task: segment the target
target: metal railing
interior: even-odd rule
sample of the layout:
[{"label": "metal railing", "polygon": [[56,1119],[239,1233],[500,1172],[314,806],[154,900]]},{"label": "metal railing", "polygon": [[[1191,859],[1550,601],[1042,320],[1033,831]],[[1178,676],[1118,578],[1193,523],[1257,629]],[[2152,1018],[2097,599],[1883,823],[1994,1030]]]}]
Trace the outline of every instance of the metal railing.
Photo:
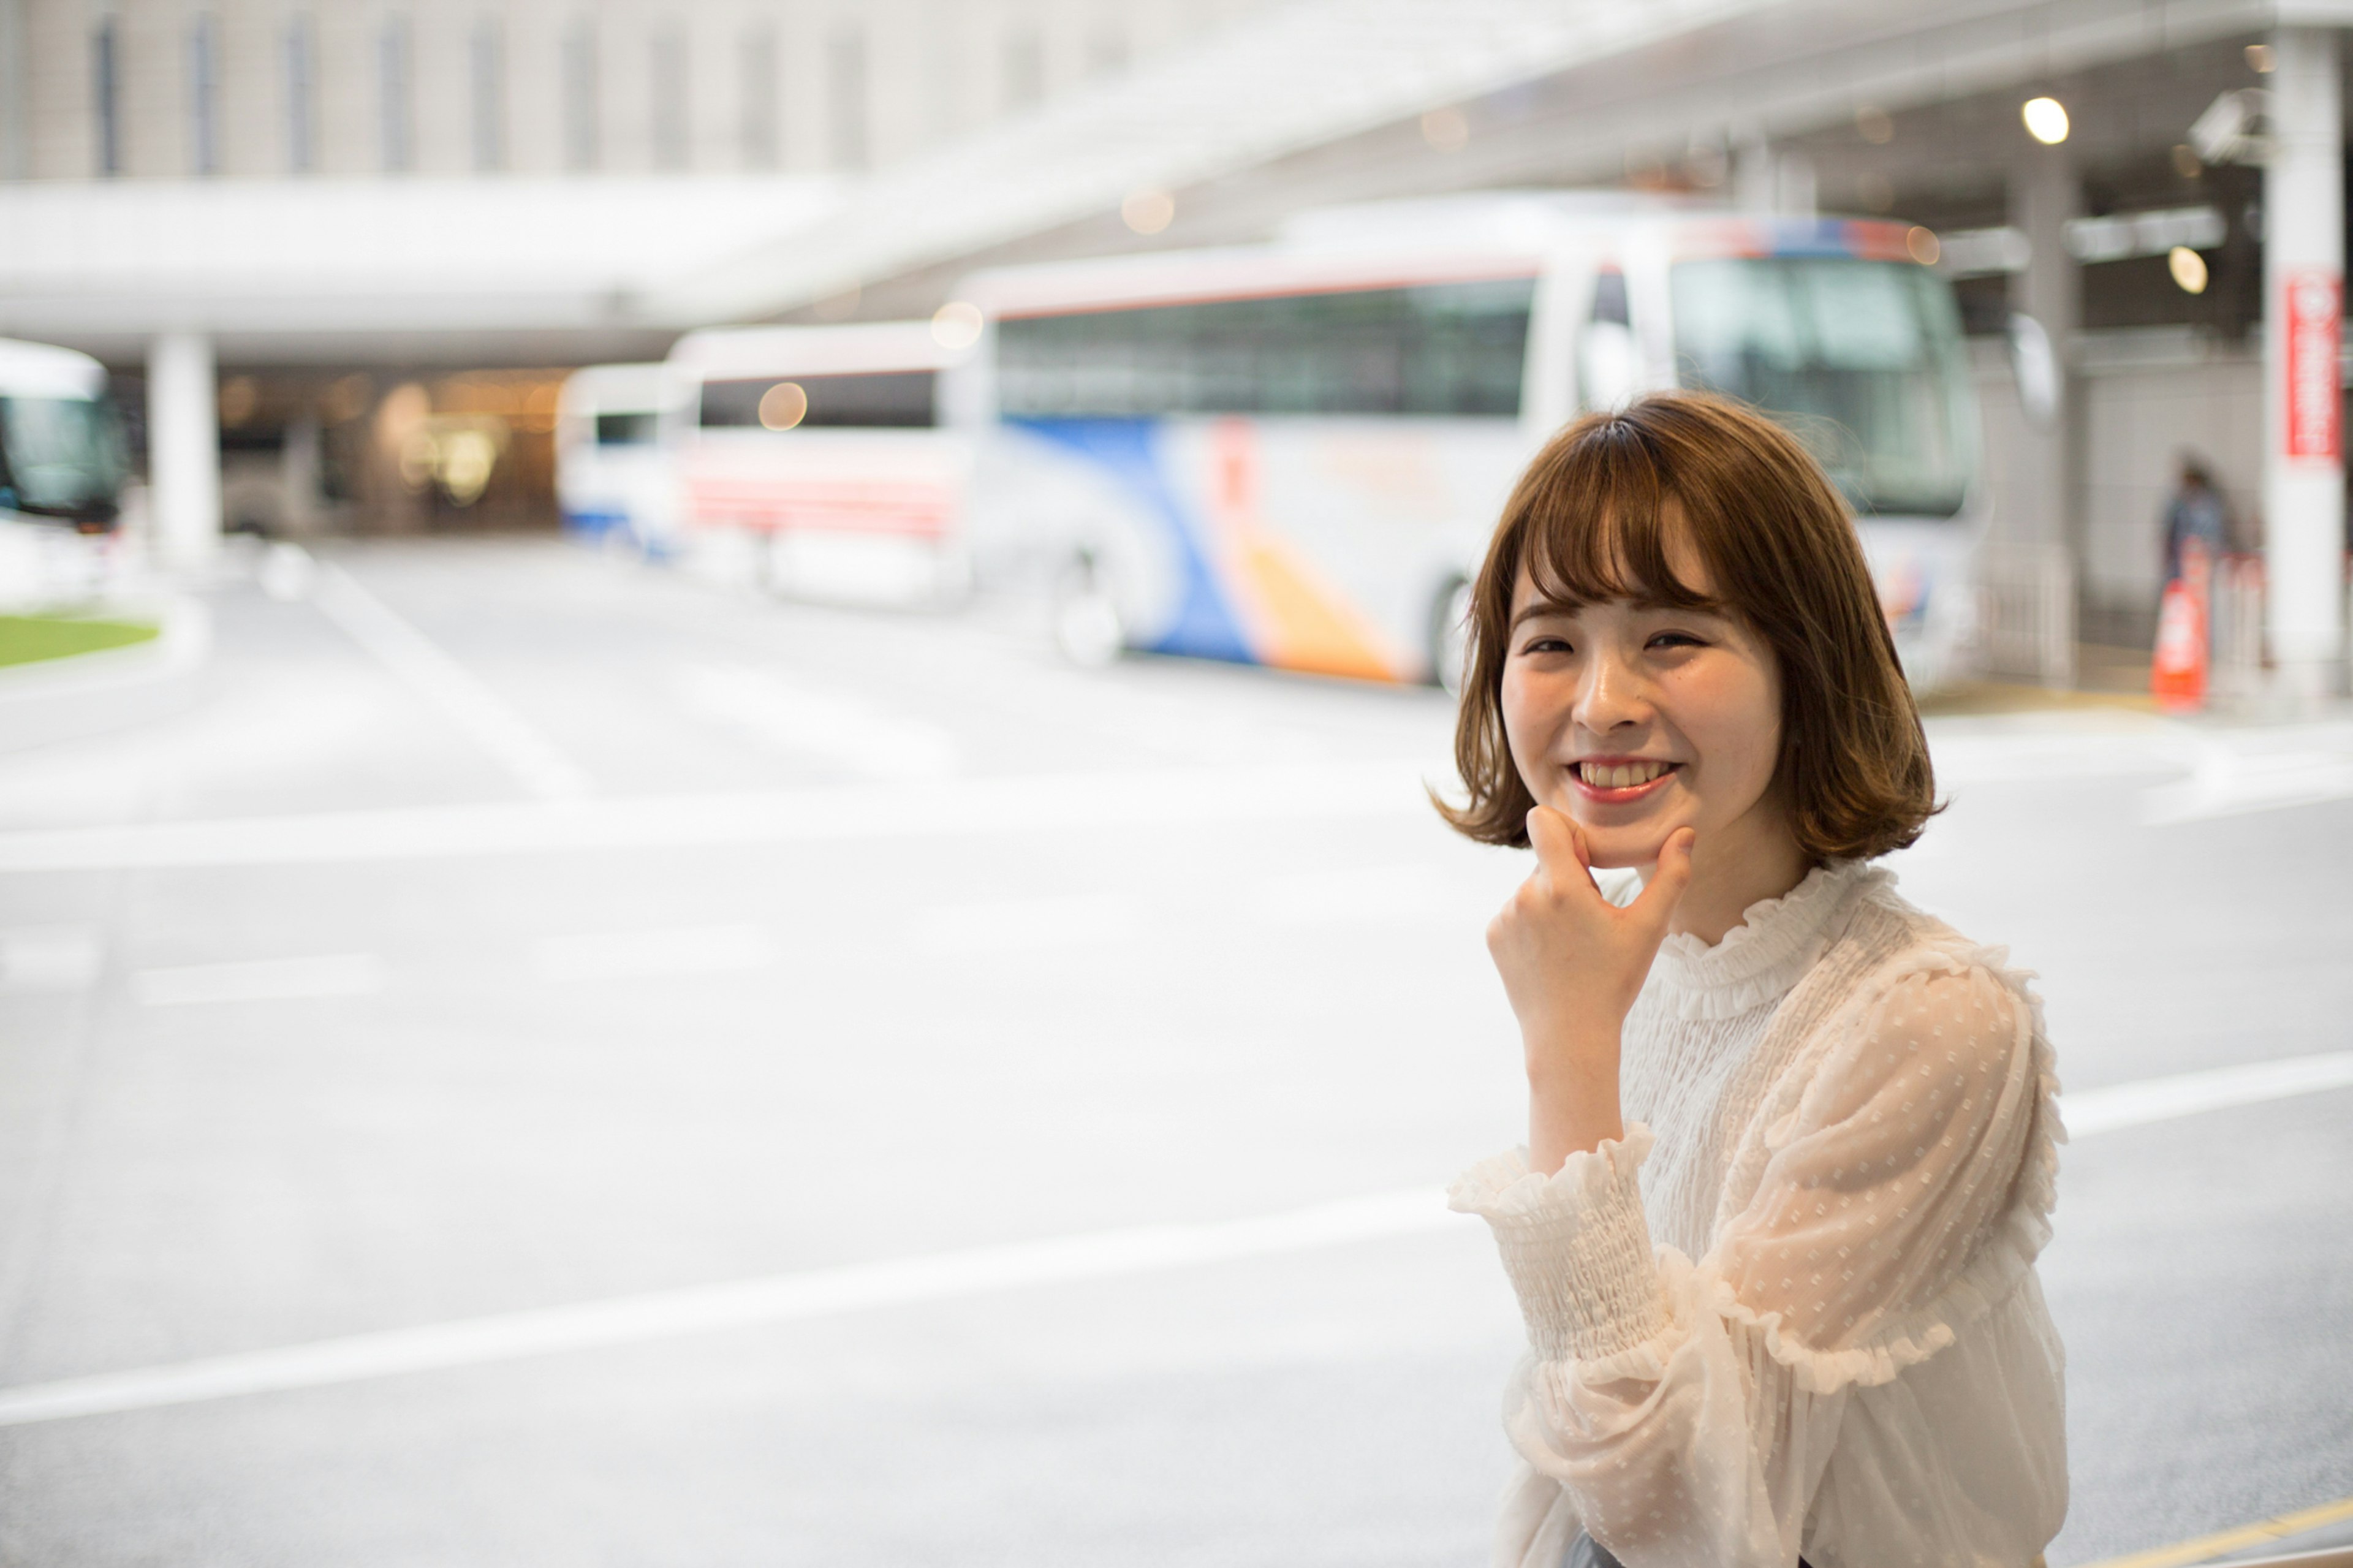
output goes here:
[{"label": "metal railing", "polygon": [[2076,595],[2074,571],[2067,552],[2062,546],[1988,542],[1979,552],[1978,657],[1987,673],[1992,677],[2031,680],[2051,688],[2072,688],[2076,677]]}]

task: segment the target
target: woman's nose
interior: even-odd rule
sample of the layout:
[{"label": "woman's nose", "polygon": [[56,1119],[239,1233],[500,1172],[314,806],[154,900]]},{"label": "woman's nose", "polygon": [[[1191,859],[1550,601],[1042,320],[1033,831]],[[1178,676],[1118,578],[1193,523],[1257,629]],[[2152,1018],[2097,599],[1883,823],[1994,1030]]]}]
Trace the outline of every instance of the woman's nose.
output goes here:
[{"label": "woman's nose", "polygon": [[1589,660],[1578,695],[1575,718],[1581,728],[1598,735],[1625,724],[1638,722],[1648,713],[1640,677],[1619,654],[1604,648]]}]

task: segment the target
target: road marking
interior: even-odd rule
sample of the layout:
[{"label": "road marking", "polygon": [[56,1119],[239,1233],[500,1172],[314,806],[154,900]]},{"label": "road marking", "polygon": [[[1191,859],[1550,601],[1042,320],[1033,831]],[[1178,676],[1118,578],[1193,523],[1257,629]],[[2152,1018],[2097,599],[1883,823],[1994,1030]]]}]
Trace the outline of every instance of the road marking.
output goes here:
[{"label": "road marking", "polygon": [[[1147,1226],[847,1266],[342,1337],[290,1346],[0,1389],[0,1426],[345,1384],[410,1373],[436,1371],[1034,1287],[1149,1273],[1417,1234],[1459,1223],[1435,1188],[1418,1188],[1222,1222]],[[2066,1099],[2062,1109],[2078,1138],[2200,1110],[2345,1086],[2352,1052],[2122,1085]],[[2166,1086],[2194,1085],[2199,1095],[2167,1092]],[[2233,1074],[2239,1084],[2217,1092],[2214,1085]]]},{"label": "road marking", "polygon": [[765,670],[736,665],[691,665],[680,674],[677,690],[688,711],[737,731],[765,749],[812,758],[864,776],[885,778],[933,778],[955,773],[960,768],[959,750],[949,732],[936,726],[889,713],[848,693],[812,689]]},{"label": "road marking", "polygon": [[1435,1189],[1416,1189],[1220,1223],[1151,1226],[833,1268],[757,1279],[509,1313],[0,1390],[0,1426],[350,1383],[404,1373],[447,1369],[1040,1286],[1119,1277],[1275,1255],[1440,1228],[1458,1222]]},{"label": "road marking", "polygon": [[1409,863],[1280,876],[1263,880],[1250,890],[1243,904],[1254,918],[1274,925],[1375,924],[1426,921],[1476,925],[1490,918],[1510,894],[1506,887],[1482,900],[1444,879],[1434,866]]},{"label": "road marking", "polygon": [[2218,1110],[2353,1086],[2353,1050],[2273,1060],[2147,1079],[2065,1095],[2061,1112],[2072,1137],[2076,1138]]},{"label": "road marking", "polygon": [[505,803],[0,832],[0,872],[283,865],[621,849],[669,848],[1263,821],[1410,815],[1423,816],[1439,832],[1422,782],[1436,773],[1419,763],[1383,762],[1099,773],[545,803]]},{"label": "road marking", "polygon": [[1143,911],[1138,901],[1124,895],[1062,896],[937,906],[920,911],[912,923],[910,940],[919,950],[939,954],[978,953],[1102,944],[1130,939],[1143,928]]},{"label": "road marking", "polygon": [[592,786],[586,774],[475,675],[374,595],[339,565],[322,565],[312,598],[316,606],[406,686],[439,710],[492,756],[532,795],[546,800],[570,800],[587,794]]},{"label": "road marking", "polygon": [[132,976],[132,992],[139,1001],[151,1006],[372,994],[384,985],[384,966],[378,957],[362,952],[283,959],[225,963],[144,970]]},{"label": "road marking", "polygon": [[[2084,1568],[2178,1568],[2208,1561],[2224,1552],[2280,1541],[2295,1535],[2353,1519],[2353,1497],[2143,1552],[2100,1561]],[[2328,1568],[2337,1556],[2353,1556],[2353,1550],[2313,1563],[2313,1568]],[[2265,1562],[2304,1562],[2301,1555],[2284,1559],[2265,1558]]]},{"label": "road marking", "polygon": [[103,946],[95,931],[85,927],[47,926],[0,931],[0,994],[83,990],[95,984],[103,967]]},{"label": "road marking", "polygon": [[2353,755],[2316,752],[2245,752],[2219,746],[2210,749],[2190,779],[2148,790],[2143,797],[2143,818],[2152,826],[2165,826],[2353,798]]},{"label": "road marking", "polygon": [[744,972],[771,966],[777,958],[776,943],[768,930],[755,925],[724,925],[692,928],[557,936],[538,940],[532,949],[532,968],[540,980],[559,984],[644,977]]}]

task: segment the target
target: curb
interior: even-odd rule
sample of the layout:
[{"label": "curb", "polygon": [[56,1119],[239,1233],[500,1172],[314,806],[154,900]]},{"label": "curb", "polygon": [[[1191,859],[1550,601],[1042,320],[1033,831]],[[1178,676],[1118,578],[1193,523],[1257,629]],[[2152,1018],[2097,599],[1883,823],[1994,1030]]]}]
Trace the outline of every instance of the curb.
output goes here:
[{"label": "curb", "polygon": [[162,604],[159,636],[144,643],[0,669],[0,752],[20,752],[107,731],[182,711],[194,700],[197,678],[212,648],[212,624],[208,609],[194,597],[175,595]]}]

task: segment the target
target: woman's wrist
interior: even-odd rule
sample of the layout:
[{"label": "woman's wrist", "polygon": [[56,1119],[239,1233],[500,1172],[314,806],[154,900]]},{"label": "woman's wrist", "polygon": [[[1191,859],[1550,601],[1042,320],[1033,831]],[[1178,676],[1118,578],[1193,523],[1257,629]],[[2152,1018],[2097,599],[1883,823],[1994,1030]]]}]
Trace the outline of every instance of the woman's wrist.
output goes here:
[{"label": "woman's wrist", "polygon": [[1605,1141],[1623,1137],[1618,1065],[1618,1037],[1613,1029],[1607,1039],[1580,1042],[1586,1048],[1567,1052],[1556,1049],[1563,1042],[1546,1042],[1556,1048],[1530,1051],[1528,1068],[1530,1100],[1529,1161],[1531,1169],[1546,1175],[1557,1171],[1571,1153],[1593,1152]]}]

